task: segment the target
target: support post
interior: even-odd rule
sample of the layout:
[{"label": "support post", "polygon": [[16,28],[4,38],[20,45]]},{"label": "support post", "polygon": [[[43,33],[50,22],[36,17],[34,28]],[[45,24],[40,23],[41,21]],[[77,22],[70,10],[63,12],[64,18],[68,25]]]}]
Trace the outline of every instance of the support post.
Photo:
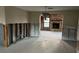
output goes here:
[{"label": "support post", "polygon": [[4,26],[3,24],[4,32],[4,47],[8,47],[9,45],[8,34],[8,25],[6,23]]}]

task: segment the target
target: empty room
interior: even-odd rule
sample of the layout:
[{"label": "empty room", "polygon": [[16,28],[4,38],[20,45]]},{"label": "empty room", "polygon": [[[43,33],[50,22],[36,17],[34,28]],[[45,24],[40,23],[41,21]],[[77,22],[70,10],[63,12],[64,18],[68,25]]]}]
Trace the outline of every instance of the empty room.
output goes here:
[{"label": "empty room", "polygon": [[77,6],[0,6],[0,53],[74,53],[79,52],[79,7]]}]

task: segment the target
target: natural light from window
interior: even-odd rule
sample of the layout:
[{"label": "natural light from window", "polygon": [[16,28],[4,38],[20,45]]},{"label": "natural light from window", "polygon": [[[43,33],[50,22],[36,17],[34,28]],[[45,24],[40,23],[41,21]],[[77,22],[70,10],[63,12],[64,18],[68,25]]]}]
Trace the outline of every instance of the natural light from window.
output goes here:
[{"label": "natural light from window", "polygon": [[49,18],[45,18],[47,19],[44,19],[44,27],[49,27]]}]

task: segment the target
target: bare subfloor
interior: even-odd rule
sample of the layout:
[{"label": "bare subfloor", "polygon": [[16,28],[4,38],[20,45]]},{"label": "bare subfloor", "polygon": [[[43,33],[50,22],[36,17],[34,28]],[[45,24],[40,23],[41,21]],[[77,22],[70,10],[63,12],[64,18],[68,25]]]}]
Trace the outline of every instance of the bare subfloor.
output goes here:
[{"label": "bare subfloor", "polygon": [[[22,40],[21,40],[16,43],[11,45],[10,47],[6,48],[0,48],[0,52],[4,52],[7,53],[5,52],[10,53],[58,53],[58,52],[62,53],[67,52],[65,53],[70,52],[75,52],[75,47],[73,45],[75,44],[72,42],[67,43],[67,42],[62,40],[62,33],[60,32],[56,32],[46,31],[42,31],[41,30],[40,35],[39,37],[28,37],[30,38],[27,37]],[[70,44],[71,43],[73,44]]]}]

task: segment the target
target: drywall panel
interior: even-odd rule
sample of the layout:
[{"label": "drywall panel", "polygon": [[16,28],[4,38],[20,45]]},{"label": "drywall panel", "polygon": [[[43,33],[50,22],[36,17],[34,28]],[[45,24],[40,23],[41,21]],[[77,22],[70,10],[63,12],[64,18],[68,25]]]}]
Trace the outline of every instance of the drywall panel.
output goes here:
[{"label": "drywall panel", "polygon": [[32,22],[31,27],[31,34],[30,32],[31,36],[39,36],[39,32],[40,32],[39,28],[39,24],[33,24]]},{"label": "drywall panel", "polygon": [[68,26],[77,27],[77,24],[78,18],[76,14],[69,15],[71,14],[65,14],[64,17],[64,21],[63,22],[64,26]]},{"label": "drywall panel", "polygon": [[5,7],[6,20],[7,24],[12,23],[28,23],[28,13],[25,11],[15,7]]},{"label": "drywall panel", "polygon": [[[68,34],[63,31],[63,36],[65,35],[69,35],[65,38],[69,38],[65,40],[72,40],[76,41],[76,34],[77,30],[76,32],[77,28],[77,24],[78,18],[77,12],[76,14],[72,12],[72,14],[64,14],[64,23],[63,21],[64,27],[64,31],[66,28],[68,30]],[[63,38],[64,40],[66,39],[64,38]],[[67,28],[67,27],[68,27],[69,28]],[[75,29],[72,29],[73,28]]]},{"label": "drywall panel", "polygon": [[1,24],[5,24],[5,7],[0,6],[0,22]]},{"label": "drywall panel", "polygon": [[39,17],[41,13],[37,12],[29,12],[29,23],[39,23]]},{"label": "drywall panel", "polygon": [[30,36],[39,36],[39,31],[40,33],[39,26],[40,28],[39,23],[39,18],[41,13],[37,12],[30,12],[29,15],[29,23],[31,23],[31,31]]}]

